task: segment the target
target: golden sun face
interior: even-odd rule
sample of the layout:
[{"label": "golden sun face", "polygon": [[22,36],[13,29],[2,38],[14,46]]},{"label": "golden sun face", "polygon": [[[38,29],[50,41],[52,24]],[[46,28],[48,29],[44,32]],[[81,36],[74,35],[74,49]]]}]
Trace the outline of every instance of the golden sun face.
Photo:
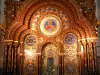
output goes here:
[{"label": "golden sun face", "polygon": [[54,35],[59,31],[60,27],[60,21],[57,17],[53,16],[48,16],[46,17],[41,21],[40,26],[40,30],[44,35],[49,36],[53,36]]}]

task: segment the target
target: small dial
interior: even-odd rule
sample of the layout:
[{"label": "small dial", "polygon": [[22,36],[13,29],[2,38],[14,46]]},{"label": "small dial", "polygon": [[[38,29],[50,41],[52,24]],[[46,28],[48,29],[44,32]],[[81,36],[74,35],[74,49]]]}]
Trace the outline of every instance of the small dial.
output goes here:
[{"label": "small dial", "polygon": [[26,37],[25,41],[28,46],[33,46],[36,42],[36,38],[32,35],[30,35]]},{"label": "small dial", "polygon": [[70,33],[66,35],[65,38],[65,43],[70,45],[75,43],[76,41],[76,36],[74,34]]}]

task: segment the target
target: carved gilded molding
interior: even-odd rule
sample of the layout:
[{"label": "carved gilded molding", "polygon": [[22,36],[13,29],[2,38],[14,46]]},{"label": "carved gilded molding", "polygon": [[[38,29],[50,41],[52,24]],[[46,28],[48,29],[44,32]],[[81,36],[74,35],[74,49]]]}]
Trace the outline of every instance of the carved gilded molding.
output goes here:
[{"label": "carved gilded molding", "polygon": [[12,43],[14,41],[12,40],[4,40],[1,42],[6,43]]},{"label": "carved gilded molding", "polygon": [[[20,19],[24,19],[25,16],[23,16],[23,13],[27,14],[25,12],[26,12],[26,7],[25,10],[23,10],[22,14],[21,14],[21,18],[20,18],[20,16],[19,16],[19,19],[16,20],[20,22],[20,24],[18,24],[18,26],[23,25],[23,24],[21,24],[23,22]],[[43,4],[47,4],[42,2],[42,4],[41,3],[38,5],[39,6]],[[40,8],[36,6],[36,8],[34,8],[34,11],[36,8]],[[16,29],[16,27],[14,29]],[[60,4],[61,7],[61,4]],[[71,11],[69,10],[71,12]],[[17,27],[17,28],[19,28]],[[47,3],[48,4],[48,3]],[[62,4],[63,5],[63,4]],[[28,5],[29,6],[29,5]],[[66,7],[65,7],[66,8]],[[28,9],[29,9],[29,8]],[[65,9],[66,10],[66,9]],[[32,11],[33,11],[33,10]],[[32,13],[32,12],[31,12]],[[69,15],[70,15],[70,14]],[[22,16],[23,16],[23,17]],[[12,32],[12,31],[11,32]]]},{"label": "carved gilded molding", "polygon": [[[48,7],[49,5],[49,7],[53,6],[62,9],[60,10],[64,10],[70,19],[68,19],[72,21],[71,22],[72,27],[70,27],[70,31],[69,28],[67,31],[67,29],[63,29],[61,33],[58,35],[53,38],[55,38],[59,36],[64,32],[68,31],[69,30],[69,32],[75,28],[80,34],[81,36],[79,37],[83,38],[94,37],[98,37],[95,35],[95,30],[92,26],[91,28],[91,25],[88,21],[88,20],[84,18],[85,17],[81,15],[80,10],[80,9],[77,4],[73,1],[66,1],[65,0],[63,1],[62,0],[60,1],[55,1],[55,0],[51,2],[51,0],[48,6],[48,2],[47,2],[44,0],[45,1],[41,1],[35,5],[32,5],[35,3],[31,1],[30,2],[27,4],[26,2],[26,5],[28,5],[28,7],[24,6],[26,7],[23,7],[22,11],[19,11],[21,12],[17,15],[19,15],[16,20],[15,22],[17,23],[13,23],[12,27],[8,28],[11,29],[6,33],[7,37],[6,40],[7,38],[11,39],[18,40],[16,41],[20,40],[19,37],[23,35],[26,36],[22,33],[25,33],[27,36],[27,34],[31,34],[28,29],[30,29],[30,24],[31,24],[30,22],[32,18],[32,17],[39,9],[45,7],[43,6]],[[34,32],[39,35],[38,36],[38,37],[42,37],[46,39],[52,39],[52,36],[51,38],[47,38],[39,33],[40,30],[36,30],[38,31],[32,31]],[[31,2],[31,4],[29,4],[29,3]],[[74,19],[77,18],[77,20]],[[24,32],[27,31],[26,33]],[[93,33],[94,31],[94,34],[91,33]],[[65,1],[65,2],[64,4],[64,2]],[[68,6],[70,7],[67,7]]]}]

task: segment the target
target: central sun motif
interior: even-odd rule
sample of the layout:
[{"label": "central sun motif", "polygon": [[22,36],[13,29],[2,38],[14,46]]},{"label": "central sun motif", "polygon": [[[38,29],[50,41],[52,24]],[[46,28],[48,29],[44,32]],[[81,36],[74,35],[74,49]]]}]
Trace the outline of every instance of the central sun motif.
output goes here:
[{"label": "central sun motif", "polygon": [[40,25],[40,29],[43,34],[49,36],[55,35],[59,30],[60,28],[60,21],[57,17],[51,16],[47,16],[49,17],[45,17],[41,22]]}]

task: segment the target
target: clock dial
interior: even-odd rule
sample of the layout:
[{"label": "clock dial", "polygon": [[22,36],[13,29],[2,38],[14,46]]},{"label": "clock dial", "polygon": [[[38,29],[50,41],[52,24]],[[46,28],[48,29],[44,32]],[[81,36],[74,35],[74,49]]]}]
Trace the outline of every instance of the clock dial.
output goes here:
[{"label": "clock dial", "polygon": [[69,33],[69,35],[68,33],[65,37],[65,43],[70,45],[75,43],[76,42],[76,38],[74,34]]},{"label": "clock dial", "polygon": [[36,44],[36,38],[32,35],[28,35],[30,36],[26,37],[25,41],[28,46],[34,46],[32,45]]},{"label": "clock dial", "polygon": [[41,21],[40,25],[40,29],[43,34],[49,36],[55,35],[59,30],[60,28],[60,23],[59,19],[53,16],[48,17],[50,16],[46,17]]}]

